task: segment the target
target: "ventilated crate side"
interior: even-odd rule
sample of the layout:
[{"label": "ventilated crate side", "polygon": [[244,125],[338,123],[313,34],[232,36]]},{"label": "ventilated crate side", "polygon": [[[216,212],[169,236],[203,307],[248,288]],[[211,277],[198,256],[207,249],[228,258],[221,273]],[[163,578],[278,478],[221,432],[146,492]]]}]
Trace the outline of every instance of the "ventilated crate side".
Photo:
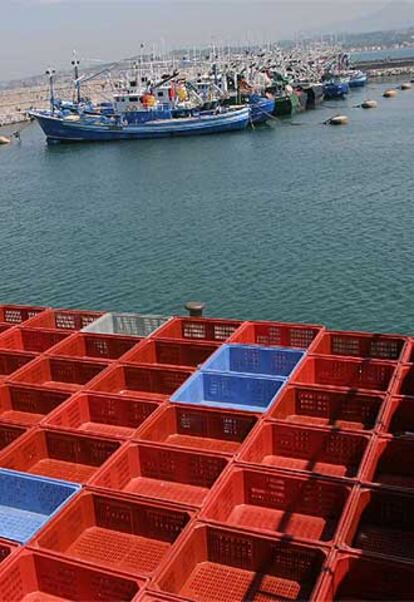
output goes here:
[{"label": "ventilated crate side", "polygon": [[202,366],[204,371],[239,373],[287,378],[292,372],[304,356],[303,352],[298,350],[275,348],[231,344],[230,345],[225,344]]},{"label": "ventilated crate side", "polygon": [[96,493],[83,493],[65,510],[50,523],[32,543],[31,546],[76,560],[130,574],[149,576],[155,571],[192,516],[191,512],[169,505],[140,500],[131,500],[116,496]]},{"label": "ventilated crate side", "polygon": [[66,338],[67,334],[59,332],[45,331],[35,329],[19,328],[15,328],[3,334],[0,338],[0,349],[5,349],[19,351],[42,353],[52,347],[59,342]]},{"label": "ventilated crate side", "polygon": [[414,433],[414,397],[394,396],[389,399],[387,403],[381,419],[380,430],[381,434],[389,434],[400,437],[401,436],[412,436]]},{"label": "ventilated crate side", "polygon": [[408,602],[413,599],[414,585],[414,565],[393,561],[389,559],[378,559],[366,557],[350,553],[339,553],[330,564],[324,575],[318,595],[318,600],[328,601],[370,600],[389,602]]},{"label": "ventilated crate side", "polygon": [[267,537],[244,533],[234,530],[202,525],[197,525],[187,536],[156,578],[155,583],[160,590],[187,598],[204,601],[213,600],[219,601],[224,600],[240,601],[258,599],[310,600],[317,587],[326,556],[322,548],[302,546]]},{"label": "ventilated crate side", "polygon": [[4,450],[11,444],[24,434],[25,434],[26,430],[25,428],[18,427],[0,423],[0,450]]},{"label": "ventilated crate side", "polygon": [[367,553],[385,555],[389,557],[394,556],[401,559],[414,560],[414,494],[404,493],[375,488],[375,489],[365,488],[356,492],[352,509],[345,528],[344,543],[349,546]]},{"label": "ventilated crate side", "polygon": [[139,430],[138,439],[182,447],[190,447],[226,453],[235,453],[258,420],[256,416],[228,411],[218,411],[180,406],[168,405],[163,408]]},{"label": "ventilated crate side", "polygon": [[301,349],[308,349],[319,334],[323,331],[323,326],[277,322],[247,322],[241,326],[239,330],[234,334],[228,342],[244,344],[252,344],[270,347],[291,347]]},{"label": "ventilated crate side", "polygon": [[23,438],[12,445],[1,457],[0,463],[2,467],[54,478],[62,478],[69,481],[78,482],[87,482],[97,470],[119,447],[121,442],[109,439],[98,438],[42,429],[30,432]]},{"label": "ventilated crate side", "polygon": [[27,386],[22,386],[9,384],[0,387],[0,422],[20,424],[30,426],[38,423],[47,415],[68,399],[70,394],[62,392]]},{"label": "ventilated crate side", "polygon": [[145,580],[132,577],[123,576],[109,571],[85,566],[78,563],[53,557],[33,551],[22,551],[14,558],[0,574],[0,599],[10,602],[20,602],[24,600],[98,600],[104,602],[131,602],[145,584]]},{"label": "ventilated crate side", "polygon": [[139,367],[124,365],[115,367],[106,373],[102,378],[98,379],[92,388],[95,391],[109,392],[129,395],[127,394],[143,395],[150,394],[161,396],[169,395],[175,392],[185,380],[191,376],[191,372],[187,370],[161,368],[155,367]]},{"label": "ventilated crate side", "polygon": [[384,437],[373,441],[370,447],[370,451],[362,477],[365,482],[370,482],[377,483],[387,486],[410,489],[414,489],[414,464],[410,459],[414,457],[414,439],[409,437],[403,438],[396,438]]},{"label": "ventilated crate side", "polygon": [[32,354],[25,353],[19,352],[12,352],[0,351],[0,379],[6,377],[12,376],[16,372],[24,366],[36,358],[36,355]]},{"label": "ventilated crate side", "polygon": [[73,397],[71,401],[63,406],[59,411],[54,413],[44,421],[45,425],[60,429],[86,432],[95,434],[119,437],[131,437],[141,424],[160,406],[156,403],[102,394],[82,393]]},{"label": "ventilated crate side", "polygon": [[20,324],[44,312],[48,308],[36,306],[4,305],[0,305],[0,322],[12,324]]},{"label": "ventilated crate side", "polygon": [[384,396],[367,394],[352,390],[335,390],[328,388],[296,385],[285,388],[280,395],[277,403],[270,409],[267,417],[271,419],[286,421],[290,423],[305,424],[309,425],[337,427],[349,430],[372,430],[376,425],[378,416],[384,402]]},{"label": "ventilated crate side", "polygon": [[223,343],[228,340],[231,335],[237,330],[241,323],[240,321],[232,320],[207,319],[201,318],[196,318],[176,317],[161,328],[155,334],[156,338],[193,340],[198,341],[206,341]]},{"label": "ventilated crate side", "polygon": [[408,339],[405,337],[400,337],[381,334],[376,334],[356,332],[327,331],[319,340],[313,349],[313,354],[346,356],[364,358],[372,358],[386,360],[398,361],[402,356],[405,351]]},{"label": "ventilated crate side", "polygon": [[129,494],[170,501],[176,503],[196,507],[200,507],[212,485],[227,465],[228,459],[223,456],[201,453],[145,444],[127,444],[96,476],[91,483],[94,487],[104,488]]},{"label": "ventilated crate side", "polygon": [[287,470],[297,470],[332,476],[356,478],[359,474],[369,440],[368,436],[352,434],[345,431],[338,431],[319,428],[313,428],[268,422],[263,424],[255,431],[254,435],[240,454],[240,459],[244,462]]},{"label": "ventilated crate side", "polygon": [[26,325],[31,328],[35,328],[70,331],[79,331],[99,318],[102,314],[102,312],[89,311],[85,310],[54,309],[50,309],[30,319]]},{"label": "ventilated crate side", "polygon": [[201,514],[201,519],[226,524],[232,527],[278,534],[308,540],[330,542],[334,540],[338,525],[350,494],[351,487],[337,481],[246,467],[233,467],[210,496],[206,507]]},{"label": "ventilated crate side", "polygon": [[296,384],[306,384],[339,387],[345,387],[378,391],[387,391],[392,382],[397,364],[389,362],[372,360],[368,361],[358,360],[337,359],[320,356],[315,357],[308,357],[296,372],[292,380]]},{"label": "ventilated crate side", "polygon": [[99,362],[63,359],[52,357],[41,357],[25,370],[23,370],[13,378],[14,382],[37,385],[53,388],[61,388],[69,390],[75,389],[79,389],[81,385],[85,385],[92,380],[109,365],[105,363]]},{"label": "ventilated crate side", "polygon": [[216,351],[218,345],[194,342],[180,341],[167,341],[155,339],[147,341],[124,356],[123,361],[131,363],[142,364],[151,364],[170,365],[186,367],[196,367],[201,364],[212,354]]}]

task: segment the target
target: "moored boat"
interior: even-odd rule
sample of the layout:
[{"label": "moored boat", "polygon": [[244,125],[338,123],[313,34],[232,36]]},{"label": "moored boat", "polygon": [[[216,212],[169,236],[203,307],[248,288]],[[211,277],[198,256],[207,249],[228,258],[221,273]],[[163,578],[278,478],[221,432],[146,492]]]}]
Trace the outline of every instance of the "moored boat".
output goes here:
[{"label": "moored boat", "polygon": [[44,132],[49,143],[58,142],[104,141],[141,139],[212,134],[240,130],[246,128],[250,121],[250,107],[229,109],[218,112],[208,112],[196,114],[187,117],[175,118],[171,115],[161,118],[158,112],[157,117],[131,123],[123,121],[119,115],[94,117],[81,115],[61,115],[46,111],[33,112],[32,116],[36,119]]}]

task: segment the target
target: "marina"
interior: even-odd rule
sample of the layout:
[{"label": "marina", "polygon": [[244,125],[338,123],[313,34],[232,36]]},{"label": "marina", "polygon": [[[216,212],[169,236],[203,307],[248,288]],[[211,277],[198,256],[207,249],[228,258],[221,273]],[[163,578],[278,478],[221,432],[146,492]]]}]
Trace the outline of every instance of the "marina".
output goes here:
[{"label": "marina", "polygon": [[[35,5],[12,6],[6,28],[31,35],[9,57],[4,74],[22,66],[22,52],[30,46],[29,69],[45,60],[45,42],[52,59],[41,75],[0,83],[0,240],[2,271],[0,290],[0,602],[337,602],[378,600],[410,602],[414,599],[414,418],[413,233],[414,28],[357,33],[371,13],[355,6],[348,34],[317,34],[311,23],[327,23],[340,5],[285,7],[279,17],[306,28],[287,40],[261,42],[256,23],[270,21],[273,8],[239,2],[214,7],[166,4],[159,8],[107,3],[48,3]],[[409,8],[392,1],[389,6],[372,6],[372,23],[405,23]],[[217,29],[242,30],[243,18],[256,33],[230,43]],[[168,22],[168,37],[178,35],[189,47],[167,43],[161,32]],[[197,46],[190,43],[193,30],[186,21],[197,18]],[[128,29],[142,11],[128,51]],[[160,39],[151,47],[143,23]],[[208,22],[231,13],[233,22]],[[110,55],[130,57],[108,62]]]}]

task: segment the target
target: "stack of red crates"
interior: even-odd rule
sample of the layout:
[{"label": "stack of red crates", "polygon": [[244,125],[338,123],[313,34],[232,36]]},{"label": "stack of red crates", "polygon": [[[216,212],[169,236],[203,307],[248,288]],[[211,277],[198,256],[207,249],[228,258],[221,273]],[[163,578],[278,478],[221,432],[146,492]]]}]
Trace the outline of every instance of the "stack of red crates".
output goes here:
[{"label": "stack of red crates", "polygon": [[[406,461],[414,447],[414,344],[406,337],[329,331],[312,325],[175,317],[147,337],[81,332],[102,313],[0,305],[0,467],[80,483],[84,487],[25,547],[0,539],[0,599],[17,601],[31,595],[45,599],[174,601],[271,600],[409,599],[414,597],[414,554],[410,536],[414,530],[414,463]],[[265,414],[172,403],[171,395],[224,343],[306,349],[306,355]]]}]

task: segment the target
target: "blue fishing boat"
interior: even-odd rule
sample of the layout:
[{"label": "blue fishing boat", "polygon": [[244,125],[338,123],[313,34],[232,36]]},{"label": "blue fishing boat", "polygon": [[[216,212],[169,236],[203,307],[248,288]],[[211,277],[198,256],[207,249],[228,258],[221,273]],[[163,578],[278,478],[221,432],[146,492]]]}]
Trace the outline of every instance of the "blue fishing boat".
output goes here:
[{"label": "blue fishing boat", "polygon": [[129,116],[128,122],[120,115],[107,116],[103,115],[96,116],[77,114],[71,114],[67,115],[49,111],[39,111],[30,113],[38,122],[44,132],[49,143],[60,142],[103,141],[157,138],[176,136],[186,136],[210,134],[241,130],[247,127],[250,121],[250,107],[243,107],[234,109],[230,108],[219,112],[207,112],[193,113],[190,117],[173,117],[171,110],[142,112],[133,119]]},{"label": "blue fishing boat", "polygon": [[349,82],[341,78],[333,78],[325,82],[324,87],[324,91],[325,99],[341,99],[348,94],[350,89]]},{"label": "blue fishing boat", "polygon": [[275,98],[270,98],[256,94],[252,94],[247,98],[251,111],[251,123],[256,124],[265,122],[273,118],[273,113],[275,109]]},{"label": "blue fishing boat", "polygon": [[361,71],[355,71],[350,73],[350,77],[349,86],[351,88],[363,87],[367,84],[368,80],[368,78],[367,74]]}]

